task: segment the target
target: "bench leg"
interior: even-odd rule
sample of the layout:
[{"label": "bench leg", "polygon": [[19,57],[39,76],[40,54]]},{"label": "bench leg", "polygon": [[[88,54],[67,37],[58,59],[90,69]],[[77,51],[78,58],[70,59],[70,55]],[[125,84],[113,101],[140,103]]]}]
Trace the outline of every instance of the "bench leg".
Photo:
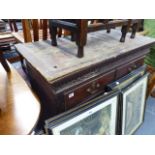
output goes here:
[{"label": "bench leg", "polygon": [[107,33],[110,33],[112,31],[109,29],[107,29]]},{"label": "bench leg", "polygon": [[84,56],[84,47],[82,46],[78,46],[78,57],[81,58]]},{"label": "bench leg", "polygon": [[136,23],[132,25],[132,32],[130,38],[133,38],[131,39],[135,38],[136,32],[138,27],[138,23]]},{"label": "bench leg", "polygon": [[127,33],[127,29],[128,29],[127,25],[123,25],[121,30],[122,34],[120,41],[121,42],[125,42],[125,38]]},{"label": "bench leg", "polygon": [[57,27],[53,26],[51,26],[50,29],[50,31],[52,42],[51,42],[53,46],[57,46],[57,42],[56,38],[57,32]]},{"label": "bench leg", "polygon": [[6,72],[10,72],[10,68],[8,64],[3,55],[3,53],[4,52],[0,51],[0,61],[2,65],[6,71]]},{"label": "bench leg", "polygon": [[27,74],[27,72],[26,67],[24,63],[24,59],[21,55],[20,60],[23,71]]},{"label": "bench leg", "polygon": [[58,34],[59,39],[62,35],[62,28],[59,28],[58,33]]},{"label": "bench leg", "polygon": [[75,41],[76,40],[76,36],[75,33],[71,32],[71,41]]}]

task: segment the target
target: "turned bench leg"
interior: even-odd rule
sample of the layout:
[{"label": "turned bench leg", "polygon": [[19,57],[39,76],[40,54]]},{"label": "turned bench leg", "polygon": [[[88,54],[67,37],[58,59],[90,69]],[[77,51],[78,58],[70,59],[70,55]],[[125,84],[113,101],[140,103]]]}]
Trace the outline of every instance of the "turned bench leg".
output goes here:
[{"label": "turned bench leg", "polygon": [[78,55],[76,55],[80,58],[82,58],[84,55],[84,47],[82,46],[83,47],[79,46],[78,47]]},{"label": "turned bench leg", "polygon": [[57,27],[54,26],[50,26],[50,33],[52,42],[51,43],[53,46],[57,46],[57,42],[56,38],[57,32]]},{"label": "turned bench leg", "polygon": [[107,33],[110,33],[111,31],[111,29],[109,27],[107,30]]},{"label": "turned bench leg", "polygon": [[138,27],[138,23],[136,23],[132,25],[132,32],[130,38],[133,38],[131,39],[135,38],[136,32]]},{"label": "turned bench leg", "polygon": [[58,37],[60,38],[62,35],[62,28],[59,28],[58,31]]},{"label": "turned bench leg", "polygon": [[123,25],[121,30],[122,34],[120,41],[121,42],[125,42],[125,38],[127,33],[128,27],[127,25]]}]

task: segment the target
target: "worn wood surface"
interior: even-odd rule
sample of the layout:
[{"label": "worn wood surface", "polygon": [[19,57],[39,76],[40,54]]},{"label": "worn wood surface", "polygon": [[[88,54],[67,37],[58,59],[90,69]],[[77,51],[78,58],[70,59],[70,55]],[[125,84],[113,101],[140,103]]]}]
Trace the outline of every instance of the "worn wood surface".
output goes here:
[{"label": "worn wood surface", "polygon": [[5,44],[15,43],[16,42],[14,36],[9,32],[0,32],[0,45]]},{"label": "worn wood surface", "polygon": [[127,35],[125,43],[121,43],[120,44],[119,39],[121,35],[121,31],[119,30],[112,30],[110,34],[107,34],[106,31],[101,31],[95,32],[88,34],[88,37],[87,44],[85,47],[85,57],[84,57],[80,59],[76,57],[77,48],[74,42],[72,42],[69,40],[65,38],[58,38],[58,46],[54,47],[50,45],[50,41],[40,41],[32,43],[18,44],[16,46],[17,49],[22,56],[48,81],[52,83],[53,82],[58,79],[63,77],[71,73],[76,72],[82,69],[90,66],[94,64],[102,62],[112,58],[116,58],[121,55],[128,53],[134,50],[154,44],[155,44],[155,39],[150,38],[139,35],[137,35],[135,39],[130,39],[130,34]]},{"label": "worn wood surface", "polygon": [[15,70],[11,67],[11,73],[7,74],[3,67],[2,67],[0,63],[0,135],[15,135],[26,134],[30,134],[36,124],[39,117],[40,109],[40,105],[38,101],[33,94],[30,89],[25,82]]},{"label": "worn wood surface", "polygon": [[0,39],[10,38],[14,36],[9,32],[2,32],[4,33],[0,33]]}]

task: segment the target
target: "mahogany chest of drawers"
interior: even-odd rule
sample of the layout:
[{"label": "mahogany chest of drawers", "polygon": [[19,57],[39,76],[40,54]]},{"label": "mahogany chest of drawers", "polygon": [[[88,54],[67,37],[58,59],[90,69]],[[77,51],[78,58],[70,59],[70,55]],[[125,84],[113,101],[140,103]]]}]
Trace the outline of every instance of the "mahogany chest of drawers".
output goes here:
[{"label": "mahogany chest of drawers", "polygon": [[[43,126],[44,122],[47,118],[51,117],[81,104],[97,96],[106,92],[106,85],[110,83],[127,74],[133,70],[143,65],[145,55],[149,52],[150,46],[154,44],[155,40],[153,39],[141,36],[137,36],[134,40],[129,39],[124,43],[117,42],[120,35],[118,31],[114,31],[109,34],[104,34],[103,40],[95,39],[99,42],[93,42],[92,40],[94,36],[93,33],[89,34],[87,46],[85,48],[86,54],[84,58],[80,59],[75,57],[76,49],[72,43],[68,42],[64,39],[60,39],[61,45],[63,46],[55,47],[51,47],[54,49],[51,51],[49,50],[49,46],[48,42],[39,42],[33,43],[21,44],[15,45],[20,54],[25,58],[26,62],[27,70],[31,85],[33,89],[37,94],[41,101],[41,113],[40,120],[38,126],[39,128]],[[96,32],[95,35],[96,39],[99,36],[101,39],[102,32]],[[63,47],[68,46],[67,49]]]}]

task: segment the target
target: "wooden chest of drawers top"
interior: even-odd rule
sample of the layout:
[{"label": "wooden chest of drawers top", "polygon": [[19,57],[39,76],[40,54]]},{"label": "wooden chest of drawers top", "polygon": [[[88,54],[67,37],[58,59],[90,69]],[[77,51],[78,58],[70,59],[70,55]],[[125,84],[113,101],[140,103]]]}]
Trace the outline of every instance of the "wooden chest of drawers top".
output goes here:
[{"label": "wooden chest of drawers top", "polygon": [[19,52],[27,61],[29,63],[49,82],[52,83],[60,79],[69,75],[77,72],[82,69],[87,68],[95,64],[112,59],[116,59],[121,55],[127,55],[132,52],[136,49],[144,48],[151,45],[155,43],[155,39],[152,39],[148,37],[137,35],[135,39],[130,39],[130,33],[126,38],[125,43],[121,43],[117,40],[119,40],[121,34],[120,30],[113,30],[109,35],[104,31],[95,32],[88,34],[88,39],[87,44],[85,47],[85,56],[81,59],[76,57],[77,48],[75,44],[69,40],[63,38],[59,38],[59,43],[58,47],[54,47],[50,45],[50,41],[40,41],[32,43],[18,44],[17,43],[16,47]]}]

